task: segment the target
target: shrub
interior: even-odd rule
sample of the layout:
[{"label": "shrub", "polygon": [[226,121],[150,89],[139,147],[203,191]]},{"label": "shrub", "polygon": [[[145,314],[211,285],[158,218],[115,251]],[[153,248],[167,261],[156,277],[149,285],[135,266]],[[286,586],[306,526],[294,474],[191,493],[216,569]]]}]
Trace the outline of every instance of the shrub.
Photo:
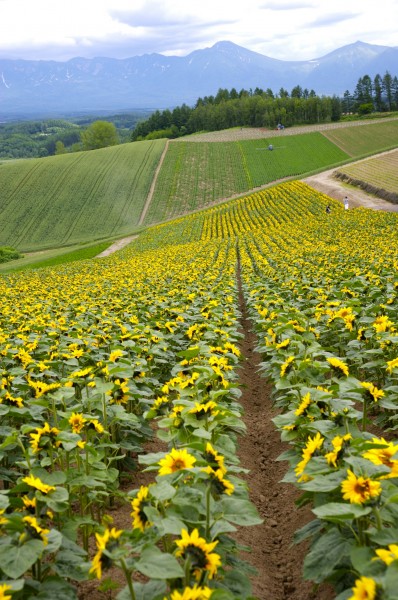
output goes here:
[{"label": "shrub", "polygon": [[23,257],[23,256],[20,252],[13,248],[8,246],[0,246],[0,263],[3,263]]}]

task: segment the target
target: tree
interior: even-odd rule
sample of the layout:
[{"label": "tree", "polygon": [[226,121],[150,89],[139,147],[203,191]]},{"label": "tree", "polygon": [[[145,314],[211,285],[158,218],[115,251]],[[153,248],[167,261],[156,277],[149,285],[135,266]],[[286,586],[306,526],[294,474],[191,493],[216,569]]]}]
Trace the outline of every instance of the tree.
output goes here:
[{"label": "tree", "polygon": [[391,75],[387,70],[384,76],[383,75],[382,83],[383,91],[385,95],[388,110],[390,111],[392,107],[392,97],[393,93],[392,88],[392,82],[393,80]]},{"label": "tree", "polygon": [[373,84],[374,96],[374,100],[375,110],[379,112],[381,112],[383,108],[382,93],[382,80],[381,75],[377,74],[374,78]]},{"label": "tree", "polygon": [[119,140],[116,128],[114,124],[106,121],[94,121],[87,129],[81,133],[81,137],[84,150],[91,150],[117,145]]},{"label": "tree", "polygon": [[65,154],[66,152],[65,146],[63,142],[58,140],[55,145],[55,153],[56,155]]}]

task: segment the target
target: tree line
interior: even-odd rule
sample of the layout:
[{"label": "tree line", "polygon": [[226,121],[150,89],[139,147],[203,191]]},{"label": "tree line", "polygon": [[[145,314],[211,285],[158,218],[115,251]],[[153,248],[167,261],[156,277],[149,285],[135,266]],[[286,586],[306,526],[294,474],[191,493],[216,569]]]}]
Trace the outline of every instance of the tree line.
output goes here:
[{"label": "tree line", "polygon": [[353,93],[346,91],[342,98],[335,96],[318,96],[314,90],[304,89],[297,84],[290,92],[282,87],[276,95],[269,87],[265,91],[260,88],[254,90],[219,89],[216,95],[199,98],[193,108],[184,104],[171,110],[155,111],[149,118],[138,123],[132,133],[131,140],[136,141],[163,137],[174,138],[201,131],[214,131],[239,126],[276,128],[279,123],[286,127],[294,125],[309,124],[339,121],[343,115],[354,113],[361,115],[376,111],[381,112],[398,110],[398,79],[387,72],[384,76],[376,75],[373,80],[367,75],[360,78]]}]

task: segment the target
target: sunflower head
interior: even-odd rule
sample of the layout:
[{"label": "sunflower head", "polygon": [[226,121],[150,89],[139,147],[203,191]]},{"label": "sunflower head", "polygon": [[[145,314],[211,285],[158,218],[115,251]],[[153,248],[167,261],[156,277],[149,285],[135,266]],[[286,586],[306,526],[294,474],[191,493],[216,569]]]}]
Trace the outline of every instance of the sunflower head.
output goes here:
[{"label": "sunflower head", "polygon": [[207,573],[210,580],[217,573],[217,569],[221,564],[221,559],[219,555],[213,551],[218,541],[207,543],[205,539],[199,536],[199,531],[195,528],[190,535],[187,530],[183,529],[181,533],[181,539],[176,540],[177,549],[176,556],[181,558],[186,561],[189,561],[190,569],[198,581],[203,573]]}]

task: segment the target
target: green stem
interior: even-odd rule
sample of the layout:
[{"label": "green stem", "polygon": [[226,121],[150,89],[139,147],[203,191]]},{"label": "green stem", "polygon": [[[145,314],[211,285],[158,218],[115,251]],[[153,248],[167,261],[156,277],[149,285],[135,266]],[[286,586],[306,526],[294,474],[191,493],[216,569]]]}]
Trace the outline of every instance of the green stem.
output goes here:
[{"label": "green stem", "polygon": [[373,507],[373,509],[372,510],[375,518],[377,530],[380,531],[381,531],[383,526],[379,509],[377,507]]},{"label": "green stem", "polygon": [[363,405],[362,425],[362,431],[365,431],[366,429],[366,425],[367,409],[367,405],[366,400],[364,400]]},{"label": "green stem", "polygon": [[122,558],[121,561],[121,566],[125,576],[129,590],[131,600],[136,600],[131,573],[130,572],[127,567],[125,562]]},{"label": "green stem", "polygon": [[206,541],[209,540],[210,536],[210,510],[211,492],[211,488],[210,484],[209,484],[206,491],[206,531],[205,529],[206,535]]}]

